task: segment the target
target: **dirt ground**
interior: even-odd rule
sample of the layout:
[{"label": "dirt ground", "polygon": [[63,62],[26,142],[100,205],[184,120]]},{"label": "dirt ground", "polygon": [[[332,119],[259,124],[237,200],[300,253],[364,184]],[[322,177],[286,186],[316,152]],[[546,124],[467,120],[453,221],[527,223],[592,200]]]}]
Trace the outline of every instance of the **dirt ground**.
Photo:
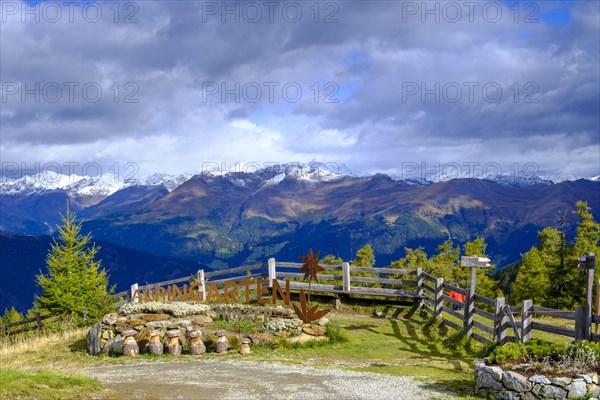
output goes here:
[{"label": "dirt ground", "polygon": [[440,392],[423,382],[418,382],[410,377],[400,377],[378,374],[357,372],[328,368],[322,369],[301,365],[233,360],[198,359],[191,361],[149,362],[121,365],[110,365],[86,368],[77,372],[100,380],[106,389],[99,398],[156,400],[161,399],[238,400],[266,399],[289,400],[336,399],[371,399],[375,400],[392,399],[439,399],[454,398],[453,394]]}]

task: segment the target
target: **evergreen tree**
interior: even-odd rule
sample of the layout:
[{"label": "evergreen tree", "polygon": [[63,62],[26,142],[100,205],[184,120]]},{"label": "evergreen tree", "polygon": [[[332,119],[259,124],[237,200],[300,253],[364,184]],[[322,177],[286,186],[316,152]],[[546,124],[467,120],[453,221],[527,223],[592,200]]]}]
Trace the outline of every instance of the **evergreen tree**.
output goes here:
[{"label": "evergreen tree", "polygon": [[460,254],[460,248],[455,246],[450,239],[437,247],[437,254],[430,258],[428,265],[427,272],[437,278],[444,278],[445,282],[455,284],[458,282],[454,282],[454,276],[457,269],[457,266]]},{"label": "evergreen tree", "polygon": [[600,256],[600,223],[594,221],[593,216],[591,213],[591,209],[586,202],[578,201],[576,204],[576,209],[575,213],[581,218],[581,222],[577,227],[577,236],[575,242],[575,252],[576,256],[588,255],[588,253],[592,252]]},{"label": "evergreen tree", "polygon": [[5,307],[4,313],[1,319],[0,320],[0,324],[8,324],[13,322],[17,322],[23,320],[23,314],[17,311],[13,306],[10,310],[6,308]]},{"label": "evergreen tree", "polygon": [[320,264],[329,265],[341,265],[343,262],[342,258],[336,256],[332,254],[328,254],[322,258],[319,262]]},{"label": "evergreen tree", "polygon": [[543,260],[540,250],[534,246],[530,251],[524,254],[518,274],[512,289],[511,298],[514,302],[519,302],[526,299],[532,299],[534,304],[542,305],[546,303],[546,297],[549,291],[549,278],[548,269]]},{"label": "evergreen tree", "polygon": [[352,261],[352,264],[356,266],[367,267],[373,267],[375,264],[375,256],[371,244],[367,244],[361,248],[357,251],[355,260]]},{"label": "evergreen tree", "polygon": [[405,248],[406,255],[402,258],[393,262],[390,267],[394,268],[403,269],[414,269],[421,268],[426,269],[427,265],[428,258],[425,252],[423,247],[418,247],[417,249]]},{"label": "evergreen tree", "polygon": [[81,223],[77,223],[75,214],[69,211],[68,206],[65,216],[61,215],[62,225],[58,227],[59,241],[54,240],[46,260],[48,271],[47,275],[41,273],[35,277],[42,290],[42,294],[36,297],[36,305],[40,308],[55,314],[62,315],[77,325],[84,325],[86,316],[92,322],[98,320],[105,314],[112,310],[114,301],[111,295],[114,291],[114,287],[108,288],[108,275],[95,258],[99,249],[91,241],[91,235],[81,236]]},{"label": "evergreen tree", "polygon": [[[493,270],[493,265],[489,268],[477,268],[476,275],[476,292],[481,295],[491,298],[502,297],[502,292],[499,290],[497,282],[488,275]],[[465,256],[470,256],[487,257],[486,253],[487,245],[483,237],[479,237],[472,241],[465,243],[463,248]],[[456,269],[456,280],[462,287],[466,287],[470,286],[470,282],[471,268],[461,266]]]}]

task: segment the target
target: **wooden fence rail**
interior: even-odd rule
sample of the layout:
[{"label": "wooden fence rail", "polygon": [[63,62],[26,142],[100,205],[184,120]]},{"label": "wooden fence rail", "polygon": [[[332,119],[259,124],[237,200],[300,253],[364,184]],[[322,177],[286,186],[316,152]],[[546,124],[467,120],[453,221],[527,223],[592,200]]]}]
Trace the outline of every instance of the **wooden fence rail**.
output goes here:
[{"label": "wooden fence rail", "polygon": [[[504,298],[490,298],[476,293],[476,288],[460,288],[419,269],[374,268],[351,265],[345,262],[340,265],[323,266],[327,273],[319,274],[319,282],[311,283],[311,290],[316,293],[340,296],[384,297],[395,299],[411,299],[419,303],[423,308],[437,319],[443,319],[443,323],[450,328],[465,333],[470,337],[483,343],[525,342],[532,339],[534,331],[538,331],[562,335],[576,340],[589,339],[600,342],[600,335],[591,333],[591,323],[600,323],[600,315],[587,318],[586,307],[580,307],[574,311],[559,310],[533,305],[531,300],[526,300],[516,307],[507,305]],[[273,280],[290,279],[290,290],[297,291],[308,288],[308,282],[303,281],[304,274],[298,271],[303,264],[292,262],[278,262],[272,257],[269,262],[207,272],[200,269],[196,275],[143,286],[133,285],[130,291],[116,293],[117,297],[131,297],[135,289],[152,288],[186,282],[199,284],[204,297],[206,296],[206,284],[218,284],[219,293],[223,294],[223,285],[228,282],[256,278],[268,280],[269,288],[273,288]],[[534,316],[549,316],[574,322],[575,328],[559,326],[534,320]],[[457,294],[465,297],[463,302]]]},{"label": "wooden fence rail", "polygon": [[[0,325],[0,338],[19,334],[34,330],[42,331],[44,329],[44,325],[43,321],[57,316],[52,314],[40,315],[40,313],[36,313],[34,317],[29,318],[14,322],[2,325]],[[13,329],[13,328],[24,326],[26,327],[14,330]],[[25,326],[26,325],[34,323],[35,325]]]}]

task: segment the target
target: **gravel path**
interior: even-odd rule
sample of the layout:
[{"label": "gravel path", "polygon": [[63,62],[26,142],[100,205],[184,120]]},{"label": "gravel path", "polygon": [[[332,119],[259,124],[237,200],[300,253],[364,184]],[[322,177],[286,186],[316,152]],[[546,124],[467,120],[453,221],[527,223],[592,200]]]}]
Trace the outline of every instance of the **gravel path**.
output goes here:
[{"label": "gravel path", "polygon": [[131,399],[170,399],[233,400],[271,399],[284,400],[313,400],[320,399],[343,400],[363,399],[367,400],[402,399],[412,400],[427,399],[442,399],[455,398],[449,393],[444,393],[427,387],[425,383],[416,381],[410,377],[398,377],[380,374],[357,372],[326,368],[321,369],[308,366],[274,363],[227,360],[194,360],[186,362],[144,362],[132,364],[103,366],[87,368],[78,372],[100,380],[115,397]]}]

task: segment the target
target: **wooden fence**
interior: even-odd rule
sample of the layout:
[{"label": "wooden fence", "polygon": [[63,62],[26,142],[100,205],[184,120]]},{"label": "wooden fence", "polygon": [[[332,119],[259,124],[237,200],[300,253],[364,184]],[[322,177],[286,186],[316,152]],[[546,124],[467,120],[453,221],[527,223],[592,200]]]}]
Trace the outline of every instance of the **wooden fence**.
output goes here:
[{"label": "wooden fence", "polygon": [[36,330],[41,332],[44,328],[44,321],[57,316],[52,314],[40,315],[40,313],[36,313],[34,317],[2,325],[0,325],[0,338],[2,338]]},{"label": "wooden fence", "polygon": [[[338,300],[346,296],[353,296],[374,298],[383,297],[390,299],[408,299],[419,303],[424,309],[451,329],[462,332],[482,343],[524,342],[532,339],[535,331],[560,335],[577,340],[587,339],[600,342],[600,335],[591,332],[591,323],[600,323],[600,315],[588,316],[586,306],[578,308],[573,312],[532,305],[532,300],[525,300],[518,306],[507,305],[504,298],[488,298],[468,289],[457,287],[418,269],[374,268],[351,266],[348,262],[333,266],[323,265],[326,271],[318,275],[320,282],[310,284],[313,293],[334,295]],[[129,302],[135,291],[172,285],[197,283],[200,290],[206,298],[206,285],[216,284],[223,295],[225,283],[251,279],[267,279],[269,288],[273,288],[273,280],[290,279],[290,290],[295,291],[308,288],[308,282],[303,281],[304,274],[299,272],[302,263],[278,262],[272,258],[267,262],[208,272],[200,270],[194,275],[146,285],[132,284],[130,290],[116,293],[115,298],[122,299],[117,305]],[[566,321],[565,326],[543,322],[546,315]],[[465,297],[464,303],[451,296],[452,291]],[[0,326],[0,332],[7,327],[27,323],[21,322]],[[249,296],[256,300],[256,292]],[[41,319],[50,318],[44,315]],[[25,320],[31,323],[34,319]]]}]

